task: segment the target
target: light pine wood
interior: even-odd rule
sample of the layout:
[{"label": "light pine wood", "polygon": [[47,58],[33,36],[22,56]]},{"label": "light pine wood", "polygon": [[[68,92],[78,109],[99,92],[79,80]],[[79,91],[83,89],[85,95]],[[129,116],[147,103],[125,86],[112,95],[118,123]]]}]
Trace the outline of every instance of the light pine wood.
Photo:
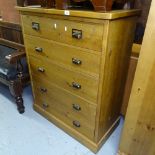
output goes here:
[{"label": "light pine wood", "polygon": [[[106,19],[108,20],[120,18],[127,17],[135,16],[140,15],[140,13],[141,11],[137,9],[133,10],[117,10],[104,12],[96,13],[98,12],[88,11],[82,11],[72,10],[68,10],[70,11],[70,15],[68,16],[77,17],[87,18],[98,19],[102,19],[106,20]],[[32,13],[39,13],[46,14],[59,15],[64,16],[65,14],[65,10],[51,9],[34,8],[26,7],[16,7],[16,9],[22,12],[22,14],[29,12]]]},{"label": "light pine wood", "polygon": [[[33,76],[33,84],[36,92],[35,95],[35,99],[39,96],[43,96],[39,98],[46,98],[47,95],[49,99],[50,97],[50,101],[53,100],[55,100],[55,104],[56,102],[60,108],[61,105],[63,110],[63,108],[67,110],[67,109],[71,111],[75,114],[77,118],[81,116],[81,118],[93,123],[89,123],[94,126],[95,122],[96,109],[96,105],[92,104],[92,103],[82,99],[83,98],[78,97],[66,90],[51,83],[45,80],[42,80],[42,83],[40,83],[40,78],[35,76]],[[80,112],[74,109],[73,108],[73,104],[78,104],[81,108]],[[46,88],[47,90],[47,92],[46,93],[42,93],[40,90],[40,88]],[[61,99],[60,97],[61,95]],[[89,112],[89,116],[88,114]],[[52,102],[51,103],[52,105]]]},{"label": "light pine wood", "polygon": [[[102,44],[103,30],[103,26],[102,24],[98,24],[82,22],[77,22],[66,20],[60,19],[62,20],[57,19],[38,16],[35,16],[23,15],[22,18],[24,29],[25,34],[27,34],[45,38],[54,40],[59,42],[64,43],[71,45],[88,49],[96,50],[97,51],[101,51]],[[82,37],[83,38],[79,39],[72,38],[72,29],[75,29],[82,30]],[[34,22],[39,23],[40,27],[40,30],[38,31],[32,29],[32,22]]]},{"label": "light pine wood", "polygon": [[152,1],[145,32],[143,41],[140,53],[140,55],[136,71],[133,85],[126,117],[122,136],[120,144],[120,154],[131,155],[154,155],[155,153],[155,119],[155,111],[154,113],[155,105],[155,55],[154,51],[155,47],[154,41],[155,43],[155,26],[154,28],[155,22],[154,20],[155,16],[155,1]]},{"label": "light pine wood", "polygon": [[[76,118],[76,115],[75,115],[69,111],[65,111],[65,109],[61,109],[64,107],[62,106],[57,105],[59,104],[50,104],[50,102],[47,97],[45,99],[43,98],[38,97],[35,101],[37,104],[37,106],[42,107],[40,108],[44,109],[42,105],[42,104],[44,101],[47,105],[48,103],[48,108],[45,109],[47,110],[43,110],[53,115],[59,119],[60,120],[67,124],[67,125],[71,127],[75,130],[81,133],[85,136],[89,138],[87,139],[93,140],[94,138],[94,126],[89,122],[85,120],[80,118],[81,117]],[[73,121],[78,121],[80,123],[80,127],[76,127],[73,125]],[[54,100],[50,100],[52,101]],[[53,103],[55,102],[51,102]]]},{"label": "light pine wood", "polygon": [[124,117],[126,114],[127,109],[130,95],[132,87],[134,77],[137,65],[138,59],[138,57],[136,56],[132,56],[130,57],[130,61],[129,65],[127,78],[124,92],[122,104],[121,113]]},{"label": "light pine wood", "polygon": [[[102,62],[103,60],[103,72],[101,68],[101,71],[104,73],[102,78],[100,78],[100,83],[102,83],[99,88],[98,100],[98,104],[96,122],[98,123],[96,127],[96,141],[98,141],[103,137],[104,133],[105,132],[110,128],[111,124],[115,122],[116,119],[119,115],[121,106],[122,98],[127,71],[132,45],[136,19],[135,17],[131,17],[131,18],[124,19],[120,19],[115,21],[110,21],[109,23],[109,27],[107,31],[108,38],[106,46],[104,46],[105,50],[107,51],[105,55],[103,52]],[[124,28],[126,31],[126,33],[124,33]],[[117,36],[116,38],[113,36]]]},{"label": "light pine wood", "polygon": [[126,114],[127,109],[130,95],[132,87],[133,82],[136,69],[138,61],[140,51],[141,47],[141,44],[136,44],[134,43],[132,47],[132,55],[131,53],[130,59],[128,71],[126,82],[125,87],[123,98],[121,112],[121,113],[124,117]]},{"label": "light pine wood", "polygon": [[[94,139],[95,122],[96,110],[96,106],[77,97],[67,91],[63,90],[60,88],[48,82],[49,81],[42,80],[42,83],[40,83],[40,81],[38,77],[34,77],[33,75],[33,82],[35,93],[35,103],[40,106],[42,107],[53,115],[58,117],[61,120],[70,126],[71,126],[76,130],[82,133],[86,136],[92,140]],[[81,110],[79,111],[75,111],[77,110],[73,109],[73,104],[78,104],[81,108]],[[80,128],[74,126],[73,123],[74,120],[79,121],[81,126]],[[40,88],[46,88],[47,90],[47,92],[46,93],[42,93],[40,90]],[[46,108],[43,107],[44,105],[42,104],[46,104],[49,106]],[[89,116],[88,114],[89,112]]]},{"label": "light pine wood", "polygon": [[67,124],[61,120],[57,117],[46,111],[42,108],[36,104],[32,105],[34,106],[34,109],[50,121],[55,124],[66,132],[73,137],[79,141],[90,149],[94,152],[97,152],[98,150],[98,146],[94,141],[90,140],[91,139],[87,137],[80,132],[79,132],[72,127]]},{"label": "light pine wood", "polygon": [[[107,17],[108,14],[88,12],[82,12],[86,15],[80,17],[72,16],[64,16],[56,9],[54,13],[52,9],[45,13],[46,10],[23,8],[23,12],[21,8],[17,8],[21,10],[23,30],[28,60],[32,83],[33,92],[35,100],[34,109],[61,128],[74,137],[93,151],[97,152],[102,145],[119,123],[119,115],[121,107],[121,102],[124,86],[124,82],[126,78],[126,72],[130,56],[136,19],[139,11],[116,11],[117,20],[109,20],[101,18],[99,20],[99,16]],[[72,38],[71,31],[72,28],[79,29],[83,31],[83,38],[79,40],[75,40]],[[86,63],[80,66],[76,66],[71,63],[71,58],[75,56],[81,59]],[[81,115],[72,110],[71,105],[74,102],[78,104],[82,107]],[[41,27],[40,32],[34,32],[32,29],[32,21],[41,23]],[[42,46],[45,52],[37,54],[33,51],[35,46]],[[72,124],[75,118],[81,122],[81,128],[75,128]],[[77,90],[72,88],[72,81],[81,84],[81,89]],[[39,94],[38,90],[40,86],[48,89],[47,93],[40,95]],[[52,30],[50,26],[55,23],[59,24],[57,30]],[[38,72],[38,67],[42,67],[46,70],[42,73]],[[49,106],[46,111],[43,105],[44,100]],[[65,26],[69,27],[68,31],[65,31]],[[108,15],[112,16],[114,14],[110,12]]]},{"label": "light pine wood", "polygon": [[[43,56],[46,60],[47,57],[49,61],[50,60],[63,65],[67,65],[65,66],[74,69],[72,70],[77,70],[81,72],[83,71],[85,73],[89,74],[93,76],[99,76],[100,57],[101,53],[92,51],[90,50],[80,48],[76,48],[73,46],[68,45],[59,43],[57,42],[28,35],[25,35],[25,44],[27,44],[27,46],[28,54],[36,57],[40,60]],[[77,58],[75,59],[81,60],[82,63],[79,65],[72,63],[72,58]],[[43,51],[40,53],[35,50],[36,47],[42,48]],[[31,41],[31,42],[29,41],[30,39]]]},{"label": "light pine wood", "polygon": [[[97,79],[93,77],[85,75],[87,74],[82,74],[79,72],[77,77],[77,72],[64,68],[54,64],[49,61],[43,59],[41,60],[32,57],[29,58],[30,61],[31,73],[35,75],[42,77],[40,78],[45,78],[55,84],[56,84],[61,87],[70,91],[75,94],[80,96],[96,104],[97,100],[98,83],[98,79]],[[72,83],[74,82],[77,83],[81,85],[81,89],[77,89],[72,87]],[[38,68],[42,68],[45,70],[44,73],[40,73],[38,70]]]}]

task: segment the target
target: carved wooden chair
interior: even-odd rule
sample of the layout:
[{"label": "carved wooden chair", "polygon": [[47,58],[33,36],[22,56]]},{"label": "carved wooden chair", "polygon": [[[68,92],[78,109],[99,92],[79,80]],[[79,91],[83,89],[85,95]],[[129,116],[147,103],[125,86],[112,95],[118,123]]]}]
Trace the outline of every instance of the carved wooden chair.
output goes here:
[{"label": "carved wooden chair", "polygon": [[9,41],[3,40],[5,39],[0,39],[0,82],[8,86],[12,95],[13,95],[16,101],[17,106],[19,113],[24,113],[24,108],[22,95],[23,87],[29,80],[28,68],[26,62],[25,56],[26,56],[24,48],[24,45],[22,48],[22,46]]}]

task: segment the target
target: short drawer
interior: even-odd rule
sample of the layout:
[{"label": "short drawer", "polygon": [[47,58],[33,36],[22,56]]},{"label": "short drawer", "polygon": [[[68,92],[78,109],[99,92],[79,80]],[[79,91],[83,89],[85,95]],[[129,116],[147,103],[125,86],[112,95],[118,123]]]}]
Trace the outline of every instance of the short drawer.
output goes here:
[{"label": "short drawer", "polygon": [[[61,88],[54,85],[48,81],[44,79],[40,79],[40,77],[35,76],[34,75],[32,79],[34,91],[35,97],[34,95],[35,99],[39,96],[42,98],[47,97],[47,98],[51,98],[51,100],[56,101],[58,102],[56,103],[60,105],[58,106],[62,106],[62,110],[64,108],[70,109],[69,110],[76,114],[84,119],[85,119],[90,123],[88,124],[92,124],[91,122],[95,123],[93,121],[96,114],[96,104],[94,104],[85,100],[81,99],[81,98],[76,96],[68,91],[65,91],[67,90]],[[88,114],[89,112],[90,116]],[[93,125],[94,127],[94,124]]]},{"label": "short drawer", "polygon": [[60,63],[67,66],[68,67],[72,67],[73,69],[83,71],[91,74],[97,76],[99,75],[100,61],[100,53],[95,54],[91,52],[89,51],[91,50],[86,50],[79,48],[74,48],[73,46],[69,46],[64,44],[60,44],[46,39],[42,39],[38,37],[28,36],[30,35],[25,35],[25,43],[27,50],[28,54],[36,57],[40,59],[44,57],[47,58],[52,61],[55,61],[55,63]]},{"label": "short drawer", "polygon": [[97,51],[101,51],[102,49],[103,24],[96,24],[92,23],[80,22],[65,20],[50,18],[40,17],[36,16],[22,15],[22,22],[24,30],[24,34],[27,34],[41,37],[64,43],[75,46],[84,48],[91,49]]},{"label": "short drawer", "polygon": [[54,115],[58,119],[59,119],[64,123],[81,133],[88,137],[89,139],[93,140],[94,136],[94,131],[95,129],[87,123],[86,122],[81,120],[73,115],[72,114],[69,110],[67,111],[62,110],[60,106],[59,108],[55,106],[54,107],[50,100],[44,99],[40,99],[40,98],[39,96],[37,100],[35,100],[35,104],[42,108],[42,109],[50,114]]},{"label": "short drawer", "polygon": [[95,123],[96,111],[96,105],[94,105],[79,98],[68,92],[53,85],[49,82],[45,80],[41,80],[40,78],[33,76],[33,88],[34,92],[35,102],[38,105],[46,111],[54,115],[63,121],[77,130],[84,134],[88,137],[92,139],[94,136]]},{"label": "short drawer", "polygon": [[95,78],[90,76],[69,70],[54,64],[44,59],[39,60],[31,56],[29,59],[32,77],[33,75],[33,74],[38,76],[42,79],[45,79],[56,85],[65,89],[77,95],[87,99],[95,103],[97,102],[98,84],[98,79]]}]

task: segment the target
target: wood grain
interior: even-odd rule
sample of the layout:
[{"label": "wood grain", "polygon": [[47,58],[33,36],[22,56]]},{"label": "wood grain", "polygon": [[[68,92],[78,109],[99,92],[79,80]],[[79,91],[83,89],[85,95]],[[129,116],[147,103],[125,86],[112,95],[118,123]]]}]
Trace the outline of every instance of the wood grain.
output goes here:
[{"label": "wood grain", "polygon": [[[94,138],[95,121],[96,111],[96,106],[79,98],[71,94],[67,91],[63,90],[60,88],[52,84],[45,80],[42,80],[42,82],[36,77],[32,76],[34,77],[33,84],[35,89],[35,103],[41,107],[48,112],[56,116],[61,120],[74,128],[78,131],[82,133],[89,138],[93,140]],[[81,110],[79,111],[75,111],[77,110],[73,109],[73,104],[78,104],[81,108]],[[73,121],[77,120],[80,124],[80,127],[76,127],[73,125]],[[46,88],[47,90],[47,92],[43,93],[39,90],[42,88]],[[48,107],[44,107],[44,103],[48,105]],[[87,114],[88,112],[89,114],[89,115]]]},{"label": "wood grain", "polygon": [[[81,22],[77,22],[66,20],[61,20],[43,17],[31,16],[23,15],[22,18],[24,27],[24,31],[26,35],[27,34],[45,38],[64,43],[71,45],[88,49],[96,50],[101,52],[102,41],[103,33],[102,34],[103,29],[103,25],[101,24],[97,24]],[[82,37],[81,39],[77,39],[72,37],[72,30],[74,29],[81,30],[82,32]],[[32,29],[32,22],[38,23],[40,28],[38,31]]]},{"label": "wood grain", "polygon": [[[33,57],[30,57],[29,60],[30,62],[32,75],[35,74],[38,76],[41,76],[39,77],[44,78],[61,87],[68,90],[73,93],[94,103],[95,104],[97,103],[97,99],[98,83],[98,79],[87,75],[85,74],[81,74],[79,71],[79,73],[72,70],[70,70],[46,60],[42,59],[43,60],[39,60]],[[77,89],[72,86],[73,81],[74,82],[77,83],[81,85],[81,89]],[[38,68],[40,67],[46,70],[42,73],[38,72]]]},{"label": "wood grain", "polygon": [[[97,121],[96,132],[96,141],[98,141],[103,137],[103,133],[106,132],[113,122],[115,122],[116,118],[118,118],[120,111],[122,100],[125,82],[127,73],[127,69],[129,64],[129,60],[131,52],[132,45],[136,19],[135,17],[131,17],[131,18],[116,20],[118,21],[110,21],[109,24],[109,29],[107,29],[107,32],[108,38],[106,46],[104,47],[106,51],[106,54],[103,54],[102,60],[104,64],[104,70],[100,69],[103,73],[103,77],[101,78],[100,76],[100,83],[102,83],[99,88],[99,92],[98,97],[99,98],[98,102],[97,115],[98,113],[97,119],[100,121]],[[126,32],[127,33],[123,33],[125,28]],[[113,36],[117,36],[116,38]]]},{"label": "wood grain", "polygon": [[19,24],[12,23],[1,21],[0,22],[0,37],[7,40],[21,44],[23,44],[23,37],[21,27]]},{"label": "wood grain", "polygon": [[[86,74],[89,74],[93,76],[99,76],[100,57],[101,54],[98,52],[94,52],[94,51],[81,48],[76,48],[73,46],[68,45],[53,41],[45,39],[39,38],[41,37],[36,37],[28,35],[25,35],[25,42],[27,46],[28,52],[28,54],[36,57],[39,59],[43,59],[41,58],[47,59],[66,66],[68,69],[68,67],[75,71],[77,70]],[[78,65],[73,63],[72,60],[73,58],[81,61],[81,64]],[[42,48],[42,52],[37,52],[35,49],[38,48]]]},{"label": "wood grain", "polygon": [[25,48],[23,44],[21,44],[11,41],[5,39],[1,39],[0,37],[0,44],[11,47],[16,49],[25,50]]},{"label": "wood grain", "polygon": [[141,48],[141,44],[136,44],[134,43],[132,47],[132,53],[130,57],[129,67],[128,70],[126,82],[125,87],[123,98],[121,112],[121,113],[124,117],[126,114],[127,109],[130,95],[132,87],[133,82],[136,69],[138,61],[139,55]]},{"label": "wood grain", "polygon": [[133,82],[136,69],[138,61],[138,57],[131,56],[130,59],[129,67],[128,69],[128,73],[127,77],[126,82],[124,93],[122,104],[121,113],[124,117],[126,114],[127,109],[129,100],[132,87]]},{"label": "wood grain", "polygon": [[[106,20],[106,19],[108,20],[120,18],[134,16],[140,15],[141,11],[138,9],[133,9],[131,10],[118,10],[103,12],[99,12],[99,13],[92,11],[82,11],[74,10],[70,10],[70,15],[68,16],[75,17],[89,18],[96,19],[102,19]],[[16,7],[17,10],[22,11],[23,15],[26,12],[31,12],[31,14],[34,13],[51,14],[54,15],[59,15],[64,16],[65,14],[64,15],[64,10],[52,9],[33,8],[27,7]]]},{"label": "wood grain", "polygon": [[[47,12],[48,10],[23,8],[22,15],[22,22],[26,48],[30,71],[32,82],[32,86],[35,99],[34,107],[38,112],[76,138],[94,152],[97,152],[102,145],[119,123],[120,116],[119,118],[122,97],[131,50],[136,20],[137,19],[135,15],[138,15],[139,11],[118,11],[106,13],[84,12],[71,11],[71,13],[78,13],[74,16],[64,16],[62,11],[51,9]],[[84,61],[88,64],[80,68],[73,66],[66,60],[71,58],[74,55]],[[80,115],[74,113],[70,108],[70,106],[75,100],[82,108],[83,106],[85,112]],[[72,38],[71,31],[72,28],[79,29],[83,31],[83,38],[80,40],[75,40]],[[71,124],[75,117],[81,121],[82,121],[84,128],[77,130]],[[37,90],[40,85],[47,87],[49,91],[47,95],[39,97]],[[32,29],[32,20],[41,23],[41,26],[40,32],[35,32]],[[38,44],[43,47],[46,53],[38,54],[34,54],[34,46],[38,46]],[[52,108],[45,110],[43,108],[42,101],[46,101]],[[71,86],[72,82],[76,82],[81,85],[81,89],[76,89]],[[44,69],[41,73],[37,71],[39,66]],[[57,27],[55,31],[52,26],[56,23]],[[114,21],[114,15],[118,19]],[[113,18],[113,20],[105,19],[107,18]],[[60,109],[60,105],[65,108]],[[62,98],[59,98],[59,93]],[[66,26],[68,29],[66,32]],[[89,119],[86,115],[90,117]]]},{"label": "wood grain", "polygon": [[79,141],[93,151],[93,152],[97,152],[98,151],[98,147],[96,143],[91,140],[86,136],[76,130],[72,127],[67,124],[57,117],[53,115],[52,114],[47,112],[42,108],[36,104],[33,105],[35,110],[50,121],[57,125],[58,127],[62,129],[70,135]]},{"label": "wood grain", "polygon": [[155,14],[155,1],[152,1],[152,2],[149,15],[144,37],[142,45],[139,59],[136,72],[132,90],[129,102],[129,104],[125,121],[125,123],[121,140],[120,145],[120,152],[122,152],[128,155],[128,154],[133,155],[154,155],[155,153],[155,118],[154,108],[155,106],[155,79],[155,58],[154,53],[155,43],[154,45],[155,39],[155,26],[154,28],[155,20],[154,22]]}]

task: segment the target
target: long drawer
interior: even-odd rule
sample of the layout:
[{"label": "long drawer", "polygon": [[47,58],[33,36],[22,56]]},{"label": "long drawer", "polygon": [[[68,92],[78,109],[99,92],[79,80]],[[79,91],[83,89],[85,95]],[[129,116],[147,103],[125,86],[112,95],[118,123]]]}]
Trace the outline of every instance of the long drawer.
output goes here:
[{"label": "long drawer", "polygon": [[72,67],[73,69],[83,71],[89,74],[96,75],[94,76],[99,76],[100,60],[100,53],[96,54],[93,53],[88,50],[80,49],[81,48],[76,48],[62,44],[57,43],[49,40],[27,35],[26,34],[24,38],[25,42],[25,46],[26,44],[28,54],[36,57],[41,59],[43,58],[47,58],[52,61],[55,61],[56,63],[60,63],[64,65],[67,65],[67,67]]},{"label": "long drawer", "polygon": [[66,20],[57,19],[51,18],[39,17],[35,16],[23,15],[22,18],[22,23],[24,30],[24,34],[27,34],[41,37],[54,40],[60,42],[79,47],[100,51],[102,50],[103,28],[103,24],[98,24],[82,22],[78,22]]},{"label": "long drawer", "polygon": [[99,80],[93,77],[83,74],[69,70],[54,64],[50,62],[45,59],[40,59],[40,60],[31,56],[29,59],[32,77],[34,75],[40,76],[41,79],[46,79],[52,83],[61,87],[73,93],[86,99],[95,103],[97,102],[98,84],[98,82]]},{"label": "long drawer", "polygon": [[40,78],[33,76],[33,86],[34,90],[35,104],[39,105],[42,108],[46,111],[57,117],[64,122],[71,126],[85,135],[90,138],[93,139],[94,135],[95,123],[96,110],[96,106],[89,103],[77,97],[58,87],[56,87],[45,80],[41,80]]}]

